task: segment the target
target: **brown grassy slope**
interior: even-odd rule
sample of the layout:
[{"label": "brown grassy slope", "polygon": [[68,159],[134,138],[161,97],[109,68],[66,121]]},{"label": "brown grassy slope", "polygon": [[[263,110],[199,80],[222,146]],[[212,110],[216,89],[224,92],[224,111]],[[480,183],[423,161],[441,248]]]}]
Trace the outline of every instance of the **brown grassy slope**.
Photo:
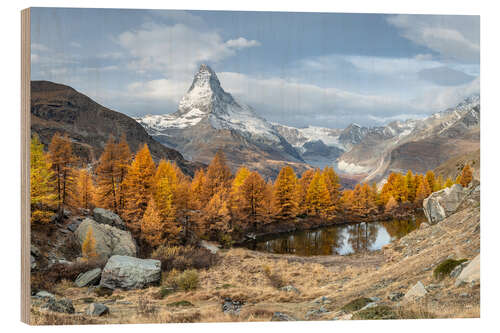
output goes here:
[{"label": "brown grassy slope", "polygon": [[448,177],[455,179],[461,172],[465,164],[471,165],[474,170],[473,174],[475,179],[480,180],[480,150],[478,150],[457,156],[448,160],[444,163],[438,166],[434,171],[436,175],[442,175],[445,180]]},{"label": "brown grassy slope", "polygon": [[[48,316],[42,313],[36,305],[32,306],[33,324],[68,322],[72,316],[77,323],[199,322],[244,321],[269,321],[275,311],[285,312],[301,320],[327,320],[344,315],[340,310],[346,304],[360,297],[381,297],[380,305],[386,304],[400,313],[399,317],[407,318],[410,309],[417,318],[426,317],[450,318],[479,316],[479,286],[454,287],[454,280],[447,278],[437,282],[432,276],[433,268],[448,257],[473,259],[480,251],[479,228],[479,206],[475,204],[453,215],[436,225],[415,231],[377,252],[363,255],[306,257],[266,254],[243,249],[232,249],[222,253],[220,263],[206,271],[200,271],[200,285],[197,290],[188,292],[177,292],[162,299],[154,299],[160,288],[156,287],[135,291],[116,291],[111,297],[97,297],[84,288],[76,288],[62,285],[58,293],[74,300],[77,312],[83,311],[87,305],[82,298],[92,297],[97,301],[107,301],[111,312],[110,316],[90,319],[84,316],[54,315]],[[405,292],[418,281],[422,281],[425,286],[433,285],[426,296],[417,303],[393,302],[386,298],[392,292]],[[221,305],[225,297],[244,302],[241,313],[237,316],[222,313]],[[281,291],[275,285],[294,285],[301,293]],[[191,302],[194,307],[172,307],[167,304],[183,300]],[[327,296],[330,301],[322,305],[313,301],[321,296]],[[307,312],[321,309],[326,312],[313,314]],[[273,277],[269,279],[269,271]]]}]

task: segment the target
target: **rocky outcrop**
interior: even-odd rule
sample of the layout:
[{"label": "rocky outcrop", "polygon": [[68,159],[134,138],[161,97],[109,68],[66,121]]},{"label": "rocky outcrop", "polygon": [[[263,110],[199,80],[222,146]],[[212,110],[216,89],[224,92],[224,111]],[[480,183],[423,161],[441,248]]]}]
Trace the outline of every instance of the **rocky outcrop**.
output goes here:
[{"label": "rocky outcrop", "polygon": [[280,312],[274,312],[272,317],[271,321],[297,321],[297,319],[287,314]]},{"label": "rocky outcrop", "polygon": [[465,284],[479,284],[480,280],[480,255],[477,255],[468,265],[464,267],[457,279],[455,283],[455,286],[459,286]]},{"label": "rocky outcrop", "polygon": [[149,259],[141,259],[133,257],[120,255],[113,255],[108,261],[102,271],[100,285],[102,287],[113,289],[119,288],[124,289],[139,289],[151,285],[158,284],[161,279],[161,263],[159,260]]},{"label": "rocky outcrop", "polygon": [[89,285],[95,285],[99,282],[101,274],[101,270],[100,268],[96,268],[94,269],[78,275],[75,281],[75,285],[80,288]]},{"label": "rocky outcrop", "polygon": [[105,224],[115,227],[122,230],[126,230],[126,226],[122,219],[116,214],[112,211],[101,208],[95,208],[93,211],[93,216],[94,218],[98,223]]},{"label": "rocky outcrop", "polygon": [[54,312],[73,314],[75,311],[72,301],[66,298],[60,299],[56,299],[53,297],[49,298],[48,297],[46,304],[41,307]]},{"label": "rocky outcrop", "polygon": [[423,209],[429,224],[433,225],[441,221],[455,212],[469,193],[469,190],[465,189],[459,184],[454,184],[453,186],[433,193],[423,201]]},{"label": "rocky outcrop", "polygon": [[89,227],[91,227],[93,231],[93,235],[96,241],[96,251],[99,257],[106,259],[114,255],[136,256],[136,245],[130,232],[122,230],[106,224],[99,223],[87,217],[78,227],[75,233],[79,242],[80,246],[83,244]]}]

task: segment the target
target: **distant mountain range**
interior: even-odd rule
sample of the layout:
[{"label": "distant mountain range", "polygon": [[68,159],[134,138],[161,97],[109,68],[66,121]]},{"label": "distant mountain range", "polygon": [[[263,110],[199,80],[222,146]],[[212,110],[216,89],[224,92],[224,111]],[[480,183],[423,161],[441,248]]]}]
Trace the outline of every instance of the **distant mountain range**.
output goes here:
[{"label": "distant mountain range", "polygon": [[343,174],[365,181],[380,180],[391,171],[404,171],[411,169],[417,172],[422,172],[436,167],[450,157],[479,149],[479,119],[480,107],[479,96],[471,96],[455,107],[419,120],[394,121],[385,126],[368,127],[352,124],[344,129],[335,129],[316,127],[297,128],[276,123],[270,123],[255,113],[252,108],[237,101],[228,93],[224,91],[214,71],[206,65],[201,65],[186,95],[181,99],[177,113],[162,115],[152,115],[136,118],[156,140],[181,152],[190,159],[208,163],[218,149],[224,149],[233,170],[244,164],[273,178],[282,166],[291,164],[299,173],[310,167],[324,167],[330,164]]},{"label": "distant mountain range", "polygon": [[456,106],[423,119],[390,122],[387,126],[368,127],[352,124],[343,129],[316,127],[297,128],[276,123],[270,123],[261,117],[250,107],[238,101],[222,88],[215,72],[209,66],[201,65],[187,93],[183,96],[175,113],[162,115],[149,115],[133,119],[121,113],[107,109],[70,87],[46,81],[31,81],[31,113],[32,131],[40,136],[43,143],[47,144],[55,132],[67,133],[73,141],[77,154],[89,163],[97,159],[110,135],[119,138],[124,132],[132,150],[136,151],[141,144],[147,143],[155,159],[165,158],[176,162],[185,173],[192,175],[195,169],[208,164],[219,149],[224,152],[233,171],[243,165],[258,171],[268,178],[274,178],[283,166],[290,165],[300,174],[307,169],[329,165],[335,167],[347,185],[357,181],[381,181],[392,171],[405,172],[410,169],[416,172],[423,172],[435,168],[451,158],[479,150],[480,128],[480,96],[471,96]]}]

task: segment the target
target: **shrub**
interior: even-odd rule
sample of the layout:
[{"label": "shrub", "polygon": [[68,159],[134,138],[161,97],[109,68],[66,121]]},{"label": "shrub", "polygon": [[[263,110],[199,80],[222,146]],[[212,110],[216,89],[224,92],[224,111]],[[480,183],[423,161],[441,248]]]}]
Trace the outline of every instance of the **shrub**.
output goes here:
[{"label": "shrub", "polygon": [[358,298],[344,305],[341,309],[342,310],[349,313],[352,312],[357,311],[361,309],[368,304],[372,302],[369,298]]},{"label": "shrub", "polygon": [[95,294],[100,297],[107,297],[112,295],[113,293],[113,289],[107,288],[108,287],[98,286],[94,291]]},{"label": "shrub", "polygon": [[185,291],[194,290],[198,287],[199,281],[198,273],[196,270],[192,269],[191,270],[187,270],[177,276],[176,282],[178,287],[182,290]]},{"label": "shrub", "polygon": [[453,260],[455,259],[446,259],[436,266],[436,267],[433,272],[433,275],[435,279],[439,279],[440,280],[449,275],[454,268],[459,265],[467,261],[467,259]]},{"label": "shrub", "polygon": [[206,269],[216,264],[218,260],[218,256],[203,248],[198,248],[190,246],[181,247],[175,246],[160,246],[153,252],[151,257],[161,261],[162,271],[169,271],[173,269],[182,271],[189,269]]},{"label": "shrub", "polygon": [[182,301],[178,301],[167,304],[167,306],[172,307],[191,307],[195,306],[190,302],[185,300],[180,300]]}]

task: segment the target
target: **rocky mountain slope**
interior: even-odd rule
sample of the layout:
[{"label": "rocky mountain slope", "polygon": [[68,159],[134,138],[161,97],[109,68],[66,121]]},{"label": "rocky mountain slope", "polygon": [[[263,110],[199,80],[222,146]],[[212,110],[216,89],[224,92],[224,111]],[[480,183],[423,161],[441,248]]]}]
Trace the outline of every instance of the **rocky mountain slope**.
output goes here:
[{"label": "rocky mountain slope", "polygon": [[364,174],[364,181],[380,180],[391,171],[404,172],[409,169],[418,172],[424,172],[437,166],[455,156],[479,149],[479,135],[480,113],[479,96],[474,96],[465,100],[454,108],[433,115],[427,118],[420,120],[395,121],[383,127],[376,127],[357,131],[362,139],[338,159],[338,168],[343,172],[353,174]]},{"label": "rocky mountain slope", "polygon": [[245,165],[268,176],[275,176],[281,167],[285,165],[290,165],[300,172],[308,168],[299,154],[270,123],[256,114],[252,108],[235,100],[232,95],[223,90],[215,72],[208,65],[201,65],[188,91],[181,99],[176,113],[163,115],[148,115],[137,119],[156,140],[169,147],[179,150],[190,159],[206,163],[210,162],[218,149],[223,150],[233,171],[241,165]]},{"label": "rocky mountain slope", "polygon": [[75,153],[87,164],[97,160],[102,152],[105,144],[111,135],[118,139],[124,133],[130,147],[133,152],[137,151],[143,143],[147,143],[154,159],[158,160],[162,158],[175,161],[185,173],[192,175],[195,169],[203,165],[188,161],[176,150],[166,147],[155,140],[149,135],[142,126],[133,119],[125,115],[102,106],[83,94],[68,86],[47,81],[31,81],[31,132],[38,134],[41,140],[45,145],[49,144],[52,137],[55,133],[68,134],[72,141]]}]

